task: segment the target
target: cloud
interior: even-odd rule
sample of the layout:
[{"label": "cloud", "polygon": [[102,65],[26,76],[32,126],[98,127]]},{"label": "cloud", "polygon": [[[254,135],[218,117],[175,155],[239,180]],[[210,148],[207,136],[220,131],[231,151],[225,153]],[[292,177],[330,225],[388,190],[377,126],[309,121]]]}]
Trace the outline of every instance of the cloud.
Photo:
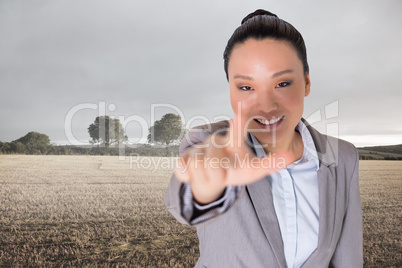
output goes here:
[{"label": "cloud", "polygon": [[[402,135],[394,116],[402,113],[402,107],[398,104],[402,99],[402,94],[399,88],[402,83],[400,74],[402,54],[398,45],[402,40],[402,36],[394,33],[399,33],[401,2],[396,0],[383,2],[374,1],[336,2],[329,4],[318,1],[284,2],[251,1],[247,3],[240,1],[98,1],[0,1],[0,86],[2,94],[0,101],[0,122],[2,129],[0,140],[7,141],[14,140],[33,130],[48,134],[54,142],[65,140],[64,127],[65,116],[71,108],[81,103],[113,103],[118,108],[109,114],[128,116],[141,115],[150,124],[152,103],[167,103],[179,107],[188,119],[195,115],[202,115],[211,119],[218,115],[234,115],[230,108],[228,88],[223,69],[222,53],[228,38],[246,14],[258,8],[267,8],[292,23],[303,35],[307,44],[313,93],[306,100],[305,116],[335,100],[339,101],[340,135],[358,135],[362,133]],[[86,130],[98,111],[88,111],[76,115],[74,121],[75,131],[82,140],[89,139]],[[133,124],[127,132],[138,133],[138,127]],[[168,109],[160,109],[156,114],[158,120]],[[381,122],[381,127],[374,127],[371,122]]]}]

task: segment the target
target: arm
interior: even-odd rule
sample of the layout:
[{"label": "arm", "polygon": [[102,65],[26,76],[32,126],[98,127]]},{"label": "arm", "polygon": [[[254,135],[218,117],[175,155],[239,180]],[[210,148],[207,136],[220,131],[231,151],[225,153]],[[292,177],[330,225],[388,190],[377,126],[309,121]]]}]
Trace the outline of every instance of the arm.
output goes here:
[{"label": "arm", "polygon": [[345,214],[341,234],[333,256],[330,263],[330,267],[363,267],[363,237],[362,214],[360,196],[358,175],[359,161],[357,150],[355,148],[355,164],[351,179],[349,186],[348,203]]}]

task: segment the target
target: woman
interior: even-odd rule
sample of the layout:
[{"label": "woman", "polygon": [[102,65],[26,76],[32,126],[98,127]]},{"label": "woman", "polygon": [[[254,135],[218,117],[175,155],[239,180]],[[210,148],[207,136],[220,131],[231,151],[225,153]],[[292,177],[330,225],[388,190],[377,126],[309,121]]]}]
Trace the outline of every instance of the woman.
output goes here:
[{"label": "woman", "polygon": [[304,99],[310,92],[310,79],[305,46],[302,36],[293,26],[267,11],[257,10],[246,17],[229,40],[224,53],[224,65],[227,79],[229,83],[231,104],[236,118],[192,128],[182,141],[180,148],[180,158],[165,195],[165,204],[174,217],[182,223],[196,227],[200,245],[200,257],[195,267],[362,267],[362,221],[358,177],[358,154],[354,146],[348,142],[320,134],[302,118]]}]

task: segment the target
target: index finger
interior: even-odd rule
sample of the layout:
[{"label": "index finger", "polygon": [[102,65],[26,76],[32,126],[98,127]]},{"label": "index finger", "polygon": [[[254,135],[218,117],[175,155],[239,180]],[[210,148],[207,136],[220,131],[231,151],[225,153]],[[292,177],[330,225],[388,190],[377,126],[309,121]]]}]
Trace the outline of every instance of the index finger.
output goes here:
[{"label": "index finger", "polygon": [[230,138],[230,146],[231,150],[239,155],[237,156],[243,157],[249,154],[253,157],[256,156],[254,152],[250,147],[253,145],[249,144],[248,135],[247,129],[245,127],[244,123],[240,117],[235,117],[229,121],[229,132],[231,137]]}]

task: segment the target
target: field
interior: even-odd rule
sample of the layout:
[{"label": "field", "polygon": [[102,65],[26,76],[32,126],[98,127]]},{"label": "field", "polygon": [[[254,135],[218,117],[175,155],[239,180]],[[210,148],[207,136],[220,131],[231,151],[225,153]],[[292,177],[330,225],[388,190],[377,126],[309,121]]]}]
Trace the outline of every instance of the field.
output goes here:
[{"label": "field", "polygon": [[[172,172],[174,162],[174,158],[145,157],[120,160],[115,156],[46,156],[0,155],[0,267],[54,266],[107,267],[193,267],[198,259],[198,241],[195,229],[179,224],[166,210],[163,201],[163,196]],[[402,267],[401,209],[402,161],[360,161],[360,177],[364,223],[364,253],[365,267]]]},{"label": "field", "polygon": [[402,161],[360,161],[359,174],[363,215],[364,233],[364,255],[365,267],[402,267]]}]

